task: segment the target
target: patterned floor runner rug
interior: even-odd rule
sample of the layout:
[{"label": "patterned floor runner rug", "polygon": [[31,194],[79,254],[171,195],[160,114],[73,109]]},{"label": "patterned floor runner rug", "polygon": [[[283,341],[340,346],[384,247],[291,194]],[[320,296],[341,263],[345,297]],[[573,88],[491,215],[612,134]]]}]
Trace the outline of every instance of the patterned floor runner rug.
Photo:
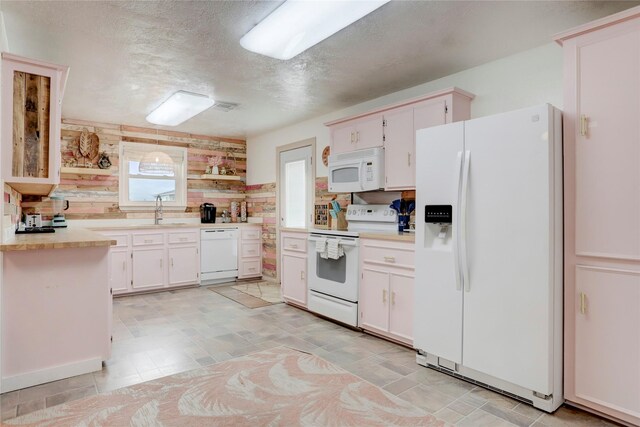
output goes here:
[{"label": "patterned floor runner rug", "polygon": [[423,410],[369,383],[317,356],[284,347],[278,347],[186,372],[127,387],[103,394],[85,398],[38,411],[6,421],[6,425],[35,426],[283,426],[441,426],[446,424]]}]

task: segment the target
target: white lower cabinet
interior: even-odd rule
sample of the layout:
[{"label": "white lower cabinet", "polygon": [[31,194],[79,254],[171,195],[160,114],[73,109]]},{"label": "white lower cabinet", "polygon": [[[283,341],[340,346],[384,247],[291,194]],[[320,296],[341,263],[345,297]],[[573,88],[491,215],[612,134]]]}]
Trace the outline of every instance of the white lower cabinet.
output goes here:
[{"label": "white lower cabinet", "polygon": [[294,232],[282,232],[280,240],[281,242],[281,266],[280,270],[282,295],[286,302],[303,307],[307,307],[307,234]]},{"label": "white lower cabinet", "polygon": [[121,230],[111,230],[101,232],[117,241],[117,245],[110,247],[109,261],[110,281],[114,295],[119,295],[150,290],[159,290],[167,288],[191,285],[196,285],[200,283],[200,260],[199,253],[200,247],[199,228],[181,228],[179,229]]},{"label": "white lower cabinet", "polygon": [[413,338],[413,306],[414,272],[414,243],[409,243],[367,239],[362,238],[361,243],[361,277],[359,291],[359,309],[360,313],[359,326],[368,331],[408,344],[412,344]]},{"label": "white lower cabinet", "polygon": [[183,247],[169,247],[168,251],[169,263],[169,275],[168,282],[169,286],[188,284],[193,283],[198,281],[199,277],[198,278],[199,267],[198,263],[199,255],[197,247],[189,246]]},{"label": "white lower cabinet", "polygon": [[260,225],[252,226],[245,225],[240,229],[240,236],[238,260],[238,279],[257,278],[262,276],[262,234]]},{"label": "white lower cabinet", "polygon": [[165,252],[163,247],[158,248],[134,248],[132,254],[132,290],[145,290],[151,288],[160,288],[165,286]]}]

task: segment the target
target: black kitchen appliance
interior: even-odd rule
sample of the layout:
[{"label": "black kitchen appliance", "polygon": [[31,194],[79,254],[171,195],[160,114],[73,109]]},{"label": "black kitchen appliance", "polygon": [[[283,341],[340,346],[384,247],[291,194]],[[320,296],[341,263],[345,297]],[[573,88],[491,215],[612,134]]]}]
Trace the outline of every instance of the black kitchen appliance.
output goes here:
[{"label": "black kitchen appliance", "polygon": [[204,203],[200,205],[201,223],[215,223],[216,213],[216,208],[213,204],[209,203]]}]

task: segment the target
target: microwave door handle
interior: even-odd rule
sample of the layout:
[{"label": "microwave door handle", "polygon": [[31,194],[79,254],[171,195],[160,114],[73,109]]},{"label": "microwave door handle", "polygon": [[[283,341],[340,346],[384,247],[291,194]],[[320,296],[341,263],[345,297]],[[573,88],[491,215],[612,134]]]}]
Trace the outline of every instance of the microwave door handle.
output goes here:
[{"label": "microwave door handle", "polygon": [[362,160],[360,161],[359,172],[359,182],[361,190],[364,191],[364,184],[363,180],[364,164],[365,164],[364,160]]}]

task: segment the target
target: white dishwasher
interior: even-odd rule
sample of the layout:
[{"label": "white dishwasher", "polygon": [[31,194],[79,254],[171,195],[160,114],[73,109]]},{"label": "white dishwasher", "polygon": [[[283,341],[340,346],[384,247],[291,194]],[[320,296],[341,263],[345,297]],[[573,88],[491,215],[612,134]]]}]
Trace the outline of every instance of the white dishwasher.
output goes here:
[{"label": "white dishwasher", "polygon": [[201,259],[201,284],[207,285],[226,282],[230,279],[236,278],[238,274],[238,244],[239,230],[236,228],[211,228],[211,229],[201,229],[201,249],[200,253]]}]

